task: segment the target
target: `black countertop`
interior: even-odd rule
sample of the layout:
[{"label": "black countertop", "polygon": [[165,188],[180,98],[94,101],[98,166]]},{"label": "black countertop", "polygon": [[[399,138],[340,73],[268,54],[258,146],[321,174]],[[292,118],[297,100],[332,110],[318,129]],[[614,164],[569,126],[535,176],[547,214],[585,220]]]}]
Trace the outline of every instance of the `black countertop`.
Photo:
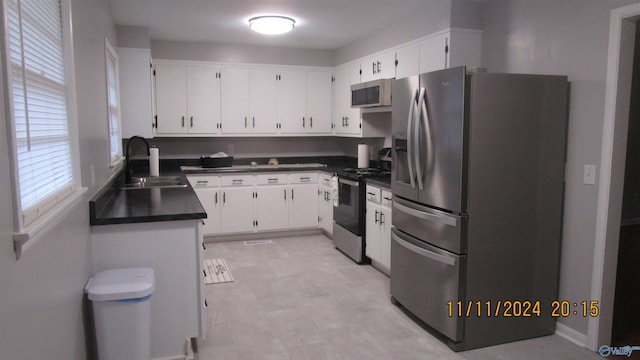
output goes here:
[{"label": "black countertop", "polygon": [[[191,185],[181,188],[121,189],[124,182],[124,173],[122,172],[90,199],[90,225],[101,225],[152,222],[197,219],[205,219],[207,215]],[[253,161],[259,164],[267,164],[269,158],[250,158],[234,159],[234,165],[246,165],[231,172],[282,171],[321,171],[334,174],[339,168],[354,167],[357,162],[356,158],[341,156],[331,156],[329,157],[311,157],[279,158],[280,166],[272,168],[246,168]],[[180,170],[181,166],[195,167],[200,165],[199,159],[160,159],[161,175],[175,175],[183,177],[184,182],[188,184],[185,174]],[[131,166],[137,174],[148,174],[148,160],[131,160]],[[212,169],[201,170],[199,171],[188,171],[184,173],[223,173],[226,171],[216,171]],[[326,167],[305,167],[299,164],[319,163]],[[295,163],[295,166],[287,166]]]},{"label": "black countertop", "polygon": [[[123,174],[117,177],[90,200],[90,225],[101,225],[150,222],[198,219],[207,219],[207,215],[191,186],[180,188],[124,189],[120,186],[124,183]],[[182,174],[173,172],[169,173],[164,173],[160,175],[177,175],[183,177],[184,182],[188,184],[186,177]]]}]

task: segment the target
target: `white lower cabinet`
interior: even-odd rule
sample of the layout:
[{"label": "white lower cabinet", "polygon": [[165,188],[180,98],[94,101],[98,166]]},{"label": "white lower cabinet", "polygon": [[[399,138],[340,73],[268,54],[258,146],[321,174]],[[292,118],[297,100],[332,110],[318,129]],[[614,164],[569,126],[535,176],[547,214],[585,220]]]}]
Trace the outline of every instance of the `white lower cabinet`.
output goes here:
[{"label": "white lower cabinet", "polygon": [[392,196],[390,191],[384,190],[367,184],[366,191],[367,196],[366,211],[366,254],[372,261],[373,265],[377,267],[382,271],[389,275],[390,267],[391,226],[391,217],[392,213],[391,206]]},{"label": "white lower cabinet", "polygon": [[114,268],[145,267],[154,268],[155,288],[151,296],[151,357],[157,359],[184,358],[184,349],[188,338],[204,338],[206,326],[206,301],[204,297],[202,239],[201,220],[180,220],[171,221],[91,226],[91,246],[93,269],[94,273]]},{"label": "white lower cabinet", "polygon": [[[319,221],[318,173],[298,172],[296,173],[272,173],[252,175],[223,175],[219,176],[203,175],[189,175],[188,178],[207,214],[207,219],[204,220],[204,234],[209,236],[295,229],[318,228]],[[332,224],[332,208],[326,218]],[[330,234],[332,225],[330,223],[327,227]]]},{"label": "white lower cabinet", "polygon": [[255,195],[253,187],[224,187],[221,189],[222,201],[220,220],[221,222],[221,234],[238,233],[253,232],[256,225],[255,222],[255,216],[254,205]]},{"label": "white lower cabinet", "polygon": [[321,174],[319,179],[318,198],[318,217],[319,227],[327,233],[331,235],[333,230],[333,194],[331,184],[331,180],[332,176],[328,174]]}]

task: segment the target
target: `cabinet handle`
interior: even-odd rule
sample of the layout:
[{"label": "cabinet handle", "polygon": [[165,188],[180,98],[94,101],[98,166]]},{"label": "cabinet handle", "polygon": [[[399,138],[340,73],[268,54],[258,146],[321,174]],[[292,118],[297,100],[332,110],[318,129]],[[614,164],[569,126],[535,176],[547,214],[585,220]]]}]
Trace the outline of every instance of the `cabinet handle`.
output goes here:
[{"label": "cabinet handle", "polygon": [[291,198],[292,202],[294,199],[294,189],[292,189],[292,193]]},{"label": "cabinet handle", "polygon": [[375,194],[371,192],[367,192],[368,196],[369,195],[375,196]]},{"label": "cabinet handle", "polygon": [[305,125],[305,117],[302,118],[303,128],[307,127]]},{"label": "cabinet handle", "polygon": [[245,128],[247,128],[247,118],[245,115],[244,120],[245,124]]},{"label": "cabinet handle", "polygon": [[192,129],[193,125],[193,116],[191,116],[190,119],[190,126]]},{"label": "cabinet handle", "polygon": [[253,127],[254,129],[255,127],[255,117],[256,116],[252,117]]},{"label": "cabinet handle", "polygon": [[268,183],[272,184],[274,183],[278,183],[278,178],[269,178],[268,181]]},{"label": "cabinet handle", "polygon": [[207,276],[205,269],[204,271],[203,269],[203,273],[206,278]]},{"label": "cabinet handle", "polygon": [[216,192],[215,195],[215,203],[217,206],[218,202],[218,192]]},{"label": "cabinet handle", "polygon": [[372,74],[376,74],[376,63],[374,62],[371,64],[373,65],[372,70]]},{"label": "cabinet handle", "polygon": [[226,192],[223,192],[223,204],[227,203],[226,202]]},{"label": "cabinet handle", "polygon": [[283,191],[284,191],[284,199],[286,202],[287,197],[287,193],[285,188]]},{"label": "cabinet handle", "polygon": [[197,183],[198,185],[203,184],[208,184],[209,181],[207,180],[198,180]]},{"label": "cabinet handle", "polygon": [[380,212],[380,225],[383,225],[384,223],[384,216],[383,212]]},{"label": "cabinet handle", "polygon": [[184,127],[185,125],[185,118],[186,117],[182,116],[181,121],[181,127],[185,128]]},{"label": "cabinet handle", "polygon": [[381,73],[381,64],[379,60],[377,63],[377,72],[378,74]]},{"label": "cabinet handle", "polygon": [[204,243],[205,242],[201,243],[203,250],[206,250],[206,247]]},{"label": "cabinet handle", "polygon": [[310,181],[310,177],[300,177],[300,181],[304,182],[308,182]]},{"label": "cabinet handle", "polygon": [[314,127],[313,126],[313,120],[311,116],[310,118],[310,128]]},{"label": "cabinet handle", "polygon": [[392,198],[387,197],[383,197],[383,199],[390,201],[392,201]]},{"label": "cabinet handle", "polygon": [[346,116],[345,117],[345,126],[348,127],[349,126],[348,123],[349,118]]},{"label": "cabinet handle", "polygon": [[232,184],[241,184],[243,183],[243,179],[233,179],[232,182]]}]

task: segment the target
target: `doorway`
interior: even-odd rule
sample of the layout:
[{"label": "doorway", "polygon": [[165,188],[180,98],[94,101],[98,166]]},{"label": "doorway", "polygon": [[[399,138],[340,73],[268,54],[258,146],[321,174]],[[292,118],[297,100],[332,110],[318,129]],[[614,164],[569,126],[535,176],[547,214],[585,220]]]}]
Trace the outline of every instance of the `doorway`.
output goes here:
[{"label": "doorway", "polygon": [[640,309],[637,305],[640,301],[640,246],[640,163],[638,159],[640,152],[640,25],[640,21],[636,21],[630,103],[629,108],[629,121],[628,125],[621,222],[619,241],[614,308],[611,341],[612,345],[622,346],[640,344]]}]

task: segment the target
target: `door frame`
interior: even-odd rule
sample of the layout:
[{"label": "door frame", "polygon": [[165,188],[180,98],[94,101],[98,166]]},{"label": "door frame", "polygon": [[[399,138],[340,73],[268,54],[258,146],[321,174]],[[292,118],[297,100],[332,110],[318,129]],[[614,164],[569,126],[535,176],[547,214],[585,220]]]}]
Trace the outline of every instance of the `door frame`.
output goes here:
[{"label": "door frame", "polygon": [[600,346],[610,344],[612,327],[619,238],[624,181],[631,75],[633,68],[633,42],[635,38],[635,22],[640,16],[640,4],[633,4],[611,10],[606,81],[604,116],[601,155],[600,181],[599,183],[591,289],[591,300],[599,300],[600,316],[588,318],[587,339],[587,347],[596,352]]}]

